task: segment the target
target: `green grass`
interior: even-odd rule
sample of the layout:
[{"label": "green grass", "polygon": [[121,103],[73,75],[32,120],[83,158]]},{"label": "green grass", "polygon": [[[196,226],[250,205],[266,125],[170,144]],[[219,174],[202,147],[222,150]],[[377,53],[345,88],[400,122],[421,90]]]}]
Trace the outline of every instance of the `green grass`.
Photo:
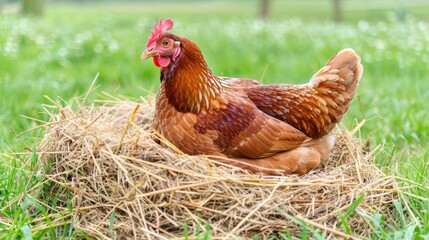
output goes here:
[{"label": "green grass", "polygon": [[[145,45],[149,31],[155,20],[162,16],[176,19],[173,32],[194,40],[201,48],[211,69],[220,75],[259,79],[265,66],[269,66],[263,81],[267,83],[303,83],[334,54],[342,48],[352,47],[361,55],[365,71],[358,93],[365,113],[356,100],[344,120],[345,125],[352,129],[356,120],[368,119],[360,133],[363,138],[372,138],[373,145],[384,144],[383,149],[375,160],[385,171],[398,177],[398,184],[405,187],[395,208],[397,216],[365,216],[374,229],[373,238],[419,239],[429,235],[429,188],[429,149],[427,145],[429,134],[429,113],[426,105],[429,98],[429,26],[428,21],[429,4],[422,1],[410,1],[398,8],[397,1],[345,1],[346,23],[336,24],[330,22],[330,1],[310,1],[274,1],[273,19],[265,23],[256,19],[258,1],[239,1],[176,3],[172,1],[167,5],[158,3],[90,5],[83,9],[74,5],[54,5],[47,9],[46,16],[41,19],[27,19],[12,14],[0,16],[0,176],[0,238],[8,239],[28,237],[38,238],[73,237],[85,235],[74,230],[67,217],[60,221],[48,215],[57,211],[51,208],[58,199],[44,194],[53,184],[44,181],[42,172],[38,172],[37,155],[34,151],[34,144],[43,132],[33,131],[16,139],[17,134],[40,124],[24,116],[48,121],[43,104],[51,104],[45,96],[67,102],[70,98],[84,95],[96,74],[100,73],[95,91],[89,98],[103,98],[102,92],[134,98],[145,95],[147,88],[156,92],[159,82],[159,72],[150,61],[140,63],[139,56]],[[34,152],[32,157],[13,154],[15,152]],[[310,235],[314,229],[303,226]],[[409,15],[402,15],[404,9]]]}]

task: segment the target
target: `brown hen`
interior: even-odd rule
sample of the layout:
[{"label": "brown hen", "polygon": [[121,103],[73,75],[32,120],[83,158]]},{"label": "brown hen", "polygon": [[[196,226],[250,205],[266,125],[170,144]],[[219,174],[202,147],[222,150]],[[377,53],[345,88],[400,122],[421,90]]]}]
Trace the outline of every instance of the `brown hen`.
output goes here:
[{"label": "brown hen", "polygon": [[335,137],[329,134],[347,110],[354,95],[363,71],[360,59],[352,49],[344,49],[329,60],[327,64],[312,77],[309,83],[302,85],[289,85],[285,84],[265,85],[253,80],[222,77],[216,76],[208,67],[198,46],[190,40],[167,32],[173,27],[173,20],[168,19],[164,21],[160,20],[151,33],[145,50],[142,55],[142,60],[152,57],[155,65],[161,68],[160,75],[161,84],[156,100],[156,111],[152,127],[185,153],[194,155],[205,154],[216,161],[250,170],[255,173],[275,175],[296,173],[303,174],[309,171],[327,159],[335,143]]}]

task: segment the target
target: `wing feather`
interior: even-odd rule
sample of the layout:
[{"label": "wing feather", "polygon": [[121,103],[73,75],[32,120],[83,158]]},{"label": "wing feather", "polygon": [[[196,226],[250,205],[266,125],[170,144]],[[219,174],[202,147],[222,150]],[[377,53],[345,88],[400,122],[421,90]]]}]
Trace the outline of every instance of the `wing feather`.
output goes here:
[{"label": "wing feather", "polygon": [[255,104],[260,109],[264,112],[278,119],[290,124],[312,138],[319,138],[329,133],[335,125],[340,121],[347,110],[358,86],[363,70],[360,59],[352,49],[346,49],[341,51],[336,55],[321,69],[314,75],[308,84],[300,85],[289,85],[285,84],[269,85],[265,85],[257,84],[248,80],[230,80],[238,84],[237,88],[247,93],[247,95]]}]

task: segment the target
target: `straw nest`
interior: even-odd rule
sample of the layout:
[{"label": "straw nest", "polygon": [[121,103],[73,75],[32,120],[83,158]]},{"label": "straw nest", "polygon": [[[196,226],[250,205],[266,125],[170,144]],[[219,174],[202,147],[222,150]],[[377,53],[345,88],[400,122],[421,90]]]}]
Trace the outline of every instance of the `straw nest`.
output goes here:
[{"label": "straw nest", "polygon": [[[167,239],[182,238],[188,235],[192,238],[210,233],[212,239],[224,238],[228,239],[240,237],[249,238],[257,237],[263,239],[284,234],[298,237],[304,225],[327,232],[326,238],[351,238],[370,235],[370,227],[362,215],[376,213],[388,214],[392,201],[395,197],[394,182],[392,178],[383,174],[372,162],[374,157],[352,133],[339,127],[335,131],[338,141],[334,151],[326,164],[303,176],[264,177],[252,175],[242,170],[226,166],[217,167],[204,156],[190,156],[183,154],[172,146],[166,147],[155,142],[156,137],[168,145],[166,140],[151,133],[150,128],[154,104],[143,99],[143,102],[117,101],[86,107],[60,107],[57,114],[53,114],[39,147],[44,165],[51,165],[47,178],[56,184],[51,193],[60,196],[56,207],[60,209],[71,203],[73,211],[72,215],[74,227],[95,238],[140,239]],[[341,213],[346,220],[349,227],[355,232],[353,237],[344,233],[341,226]]]}]

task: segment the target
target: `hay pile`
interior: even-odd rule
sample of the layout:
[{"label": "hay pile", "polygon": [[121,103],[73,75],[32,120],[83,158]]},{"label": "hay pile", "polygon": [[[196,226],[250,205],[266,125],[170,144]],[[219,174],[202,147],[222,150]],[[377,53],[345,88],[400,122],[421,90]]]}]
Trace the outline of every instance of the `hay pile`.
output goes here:
[{"label": "hay pile", "polygon": [[[265,177],[255,176],[234,168],[225,166],[215,167],[206,157],[182,155],[177,149],[163,147],[155,142],[150,127],[154,105],[148,102],[138,103],[126,101],[74,109],[70,106],[60,108],[59,113],[53,115],[40,146],[44,163],[54,166],[47,177],[58,186],[52,189],[52,194],[60,194],[65,202],[67,198],[66,188],[73,193],[72,202],[74,227],[95,238],[140,239],[167,239],[182,238],[186,235],[194,236],[204,233],[210,226],[212,238],[259,237],[263,239],[288,230],[292,236],[300,233],[302,227],[299,222],[327,232],[327,239],[347,236],[338,228],[340,221],[338,214],[344,213],[361,194],[366,194],[356,210],[360,212],[389,214],[390,204],[395,197],[393,180],[373,165],[372,153],[364,153],[361,143],[345,130],[336,130],[338,141],[334,152],[328,162],[305,176]],[[351,229],[363,236],[369,236],[370,227],[359,214],[353,213],[347,219]]]}]

